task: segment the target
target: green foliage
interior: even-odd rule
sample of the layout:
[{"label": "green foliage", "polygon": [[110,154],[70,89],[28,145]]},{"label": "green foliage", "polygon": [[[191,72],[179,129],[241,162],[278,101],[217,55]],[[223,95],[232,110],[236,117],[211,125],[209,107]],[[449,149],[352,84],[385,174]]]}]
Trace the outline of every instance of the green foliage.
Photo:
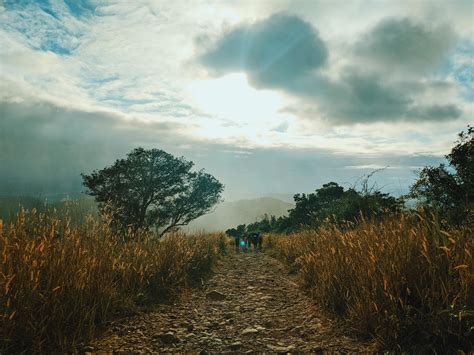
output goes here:
[{"label": "green foliage", "polygon": [[295,208],[291,210],[288,218],[290,222],[288,226],[291,231],[316,228],[328,220],[340,224],[349,221],[354,221],[362,215],[365,217],[376,218],[399,211],[402,205],[402,201],[388,194],[377,191],[372,192],[365,189],[361,192],[357,191],[353,188],[346,190],[333,181],[324,185],[314,193],[306,194],[299,194],[295,195]]},{"label": "green foliage", "polygon": [[136,148],[123,159],[119,159],[111,166],[98,171],[93,171],[90,176],[82,174],[83,182],[88,189],[88,193],[95,197],[102,211],[110,214],[115,226],[121,229],[130,228],[134,230],[155,228],[159,230],[161,235],[185,225],[200,216],[210,211],[213,206],[220,201],[223,186],[216,178],[202,170],[197,172],[191,171],[193,163],[184,159],[175,157],[165,151],[156,149],[146,150],[142,148]]},{"label": "green foliage", "polygon": [[238,226],[236,227],[238,228],[233,228],[226,230],[226,234],[231,237],[243,237],[247,232],[247,228],[245,224],[243,224]]},{"label": "green foliage", "polygon": [[[305,194],[296,194],[294,197],[295,203],[295,207],[289,211],[289,216],[285,217],[278,217],[265,215],[263,219],[247,226],[243,225],[243,232],[251,233],[255,231],[264,232],[279,232],[288,233],[301,230],[317,228],[328,220],[339,225],[346,225],[346,222],[354,221],[361,216],[378,219],[384,216],[400,211],[403,205],[403,201],[380,191],[370,191],[367,187],[367,181],[365,181],[363,190],[359,192],[352,188],[346,190],[341,186],[334,182],[324,184],[322,188],[316,190],[315,193]],[[236,229],[230,229],[226,233],[231,236],[238,234]]]},{"label": "green foliage", "polygon": [[448,166],[442,164],[437,167],[424,167],[419,174],[418,179],[411,188],[410,196],[419,200],[422,205],[437,210],[444,219],[449,223],[453,224],[472,223],[473,219],[474,201],[474,128],[468,126],[468,131],[459,133],[459,139],[446,158],[449,164]]},{"label": "green foliage", "polygon": [[238,228],[233,228],[226,230],[226,234],[231,237],[242,237],[246,234],[259,233],[267,233],[278,230],[280,229],[283,222],[287,220],[286,216],[277,218],[274,216],[268,216],[266,213],[261,220],[247,225],[243,224],[236,227]]}]

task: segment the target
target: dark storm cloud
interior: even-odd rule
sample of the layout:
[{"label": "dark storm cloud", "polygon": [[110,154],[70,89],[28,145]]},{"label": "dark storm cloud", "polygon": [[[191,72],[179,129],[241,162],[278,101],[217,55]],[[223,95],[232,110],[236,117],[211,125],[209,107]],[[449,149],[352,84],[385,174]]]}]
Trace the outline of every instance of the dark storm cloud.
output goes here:
[{"label": "dark storm cloud", "polygon": [[431,120],[440,121],[454,119],[459,117],[463,113],[457,106],[453,105],[443,105],[445,106],[437,105],[433,105],[431,106],[427,106],[415,108],[408,113],[413,118],[420,120]]},{"label": "dark storm cloud", "polygon": [[[318,100],[318,109],[325,118],[334,122],[340,123],[367,122],[390,119],[395,120],[403,117],[412,101],[400,88],[383,83],[382,78],[374,74],[363,73],[352,70],[348,70],[341,76],[341,80],[337,81],[321,81],[321,79],[312,79],[316,82],[308,85],[313,87],[312,91],[307,87],[302,87],[301,95],[306,95],[309,102],[316,97]],[[323,82],[321,89],[314,91],[316,87],[320,86]]]},{"label": "dark storm cloud", "polygon": [[[362,72],[347,68],[338,81],[331,81],[320,77],[314,76],[292,83],[290,87],[292,93],[301,98],[299,104],[288,107],[284,110],[306,119],[311,119],[315,117],[337,124],[367,123],[381,121],[410,121],[414,122],[425,121],[439,122],[458,118],[462,112],[456,105],[450,104],[424,105],[416,103],[414,89],[401,84],[392,84],[384,81],[380,74]],[[416,90],[417,85],[413,85]]]},{"label": "dark storm cloud", "polygon": [[171,136],[179,140],[179,136],[175,131],[177,124],[159,123],[146,123],[124,119],[118,115],[102,112],[89,112],[62,108],[46,102],[24,103],[0,102],[0,193],[23,193],[57,191],[73,192],[82,190],[79,174],[108,165],[137,146],[158,146],[162,148],[172,146]]},{"label": "dark storm cloud", "polygon": [[320,38],[316,29],[306,22],[296,16],[280,13],[252,25],[244,25],[224,34],[207,52],[200,57],[200,61],[206,66],[213,69],[217,74],[239,71],[247,72],[250,82],[257,87],[284,87],[289,80],[293,80],[307,75],[324,64],[328,55],[325,44]]},{"label": "dark storm cloud", "polygon": [[353,72],[344,75],[342,81],[342,87],[341,94],[334,98],[330,112],[341,118],[341,120],[353,120],[359,122],[393,119],[402,118],[412,101],[399,87],[384,84],[381,78],[375,75],[370,75]]},{"label": "dark storm cloud", "polygon": [[432,70],[441,63],[455,44],[456,36],[448,27],[427,28],[408,19],[385,19],[361,37],[353,51],[355,55],[353,63],[340,69],[339,79],[330,79],[321,70],[329,58],[327,47],[312,25],[295,16],[280,13],[251,25],[242,25],[225,33],[211,46],[205,45],[204,41],[197,42],[206,49],[198,60],[214,74],[219,75],[237,71],[245,71],[252,86],[259,88],[279,89],[299,99],[299,104],[286,109],[305,119],[322,119],[337,124],[350,124],[362,122],[391,121],[443,121],[458,118],[463,112],[452,103],[439,102],[435,106],[417,103],[417,95],[425,89],[429,89],[430,84],[420,84],[419,77],[413,74],[403,82],[395,82],[388,79],[393,70],[401,68],[406,71],[422,72],[426,69]]},{"label": "dark storm cloud", "polygon": [[420,24],[415,23],[411,20],[407,18],[388,18],[380,22],[370,31],[365,34],[356,44],[356,53],[365,57],[371,62],[378,62],[385,67],[393,67],[405,69],[411,71],[426,71],[438,66],[446,59],[450,51],[454,49],[457,40],[455,34],[449,26],[443,26],[428,28]]}]

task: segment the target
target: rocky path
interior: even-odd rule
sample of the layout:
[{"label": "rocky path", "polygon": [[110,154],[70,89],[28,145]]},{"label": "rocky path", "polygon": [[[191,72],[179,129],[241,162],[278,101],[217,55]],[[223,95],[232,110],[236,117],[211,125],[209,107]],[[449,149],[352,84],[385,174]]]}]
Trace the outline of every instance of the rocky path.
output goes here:
[{"label": "rocky path", "polygon": [[281,353],[302,351],[307,352],[330,351],[357,352],[369,349],[362,344],[342,334],[333,322],[322,315],[310,300],[302,294],[284,266],[264,253],[254,254],[228,255],[218,266],[215,273],[202,289],[192,290],[187,296],[173,304],[157,306],[156,311],[129,318],[125,321],[115,322],[104,335],[89,347],[89,351],[112,352],[112,351],[173,352],[183,351],[188,352],[251,352],[255,351]]}]

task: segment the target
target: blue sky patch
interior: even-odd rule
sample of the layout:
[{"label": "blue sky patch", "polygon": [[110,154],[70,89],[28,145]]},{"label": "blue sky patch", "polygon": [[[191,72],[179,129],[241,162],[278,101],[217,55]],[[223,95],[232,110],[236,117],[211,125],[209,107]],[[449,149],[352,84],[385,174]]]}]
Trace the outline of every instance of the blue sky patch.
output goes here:
[{"label": "blue sky patch", "polygon": [[455,53],[450,62],[450,67],[452,71],[452,74],[457,83],[463,88],[463,93],[465,98],[470,101],[474,101],[474,71],[473,67],[474,61],[474,41],[470,40],[466,40],[461,42],[457,48]]},{"label": "blue sky patch", "polygon": [[21,0],[19,1],[6,1],[5,6],[7,13],[0,25],[0,27],[10,32],[15,32],[20,34],[26,44],[32,49],[44,51],[50,51],[60,55],[69,55],[80,45],[80,38],[87,29],[86,24],[81,22],[73,21],[71,16],[81,16],[91,9],[90,5],[85,1],[78,1],[76,5],[69,6],[67,2],[63,3],[55,3],[45,0],[30,1],[28,0]]},{"label": "blue sky patch", "polygon": [[86,16],[91,14],[95,12],[96,6],[91,3],[93,2],[86,0],[64,0],[65,3],[69,9],[72,15],[79,17]]}]

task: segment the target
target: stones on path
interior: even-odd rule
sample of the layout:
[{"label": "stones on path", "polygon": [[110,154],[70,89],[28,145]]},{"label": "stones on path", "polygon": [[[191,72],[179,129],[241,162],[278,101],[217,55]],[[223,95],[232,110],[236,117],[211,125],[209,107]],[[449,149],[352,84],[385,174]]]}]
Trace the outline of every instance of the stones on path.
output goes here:
[{"label": "stones on path", "polygon": [[227,298],[224,294],[214,290],[210,292],[209,291],[206,295],[206,298],[213,301],[222,301],[226,299]]},{"label": "stones on path", "polygon": [[164,344],[170,344],[179,343],[180,341],[180,339],[172,332],[168,332],[158,335],[158,339]]},{"label": "stones on path", "polygon": [[367,351],[367,347],[350,338],[346,338],[332,321],[324,316],[293,282],[294,276],[288,276],[279,262],[263,253],[257,254],[230,254],[222,261],[215,273],[206,283],[204,288],[191,290],[181,300],[171,304],[157,305],[155,311],[135,315],[125,320],[113,322],[104,336],[90,345],[98,352],[188,352],[198,353],[231,352],[245,353],[260,352],[278,353],[299,352],[314,352],[314,349],[324,349],[330,352],[356,352]]},{"label": "stones on path", "polygon": [[228,348],[229,350],[233,351],[237,351],[241,349],[242,345],[242,343],[240,342],[235,342],[231,344],[230,344]]},{"label": "stones on path", "polygon": [[289,346],[281,346],[267,345],[267,348],[273,352],[279,353],[283,353],[285,354],[292,351],[294,348],[295,347],[291,345]]},{"label": "stones on path", "polygon": [[248,328],[244,329],[241,333],[243,335],[255,334],[259,333],[259,330],[254,328]]}]

